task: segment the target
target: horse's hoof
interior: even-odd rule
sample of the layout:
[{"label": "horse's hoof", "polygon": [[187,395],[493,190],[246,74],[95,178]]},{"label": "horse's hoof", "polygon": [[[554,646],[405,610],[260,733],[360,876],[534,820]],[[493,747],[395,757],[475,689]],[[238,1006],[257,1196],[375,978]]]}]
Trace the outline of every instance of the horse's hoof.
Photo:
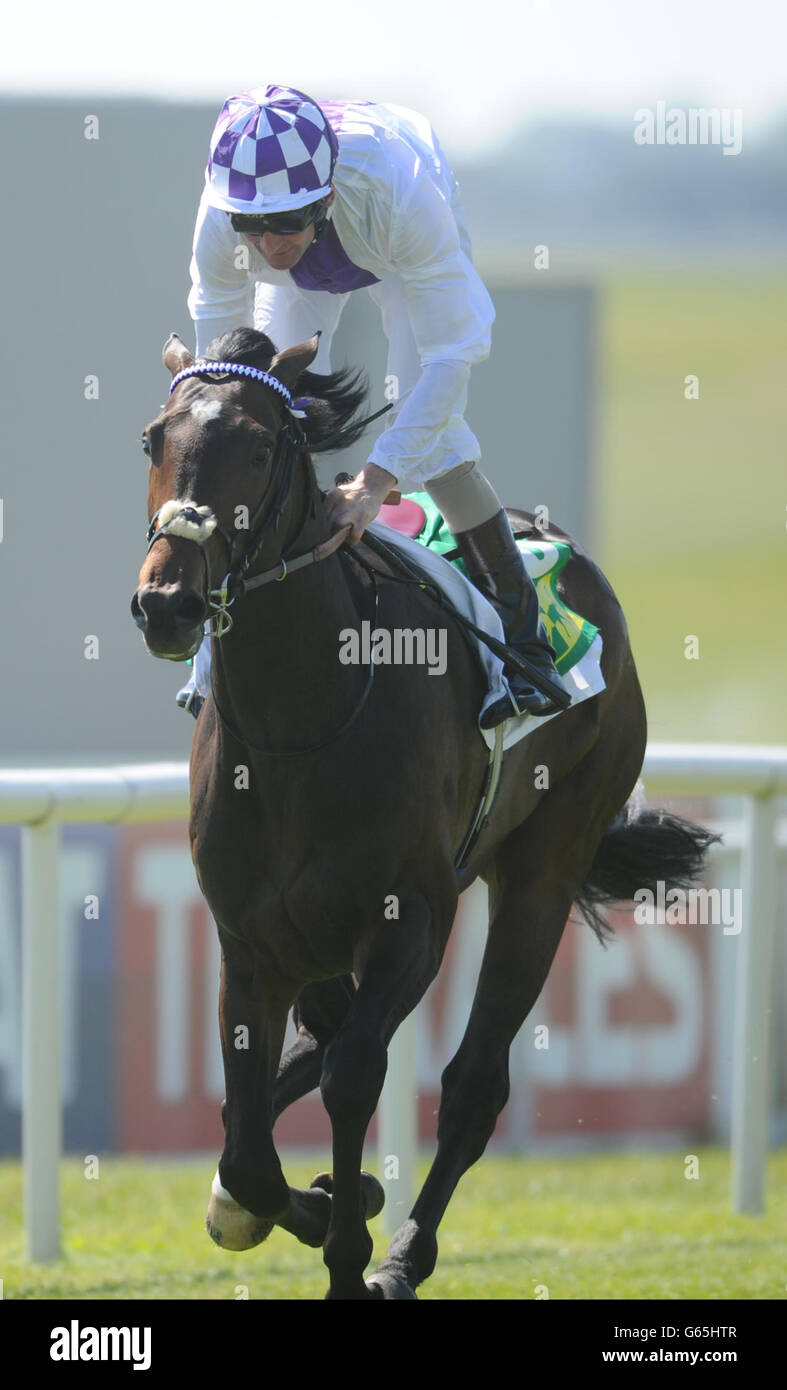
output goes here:
[{"label": "horse's hoof", "polygon": [[[385,1192],[383,1186],[374,1175],[362,1169],[361,1174],[361,1191],[365,1204],[365,1216],[367,1220],[373,1218],[381,1212],[385,1203]],[[324,1172],[317,1175],[310,1184],[310,1188],[318,1188],[331,1195],[333,1194],[333,1174],[328,1172]]]},{"label": "horse's hoof", "polygon": [[252,1248],[265,1240],[273,1228],[274,1222],[256,1216],[239,1205],[221,1185],[217,1171],[213,1181],[210,1201],[206,1217],[206,1228],[213,1241],[224,1249],[240,1251]]},{"label": "horse's hoof", "polygon": [[310,1188],[318,1188],[324,1191],[330,1195],[333,1193],[333,1177],[331,1172],[322,1172],[315,1176],[310,1184]]},{"label": "horse's hoof", "polygon": [[367,1219],[371,1219],[381,1212],[385,1204],[385,1191],[382,1185],[375,1176],[363,1169],[361,1175],[361,1190],[366,1204],[365,1215]]},{"label": "horse's hoof", "polygon": [[366,1281],[366,1285],[374,1297],[386,1300],[418,1300],[415,1292],[403,1277],[390,1270],[380,1269]]}]

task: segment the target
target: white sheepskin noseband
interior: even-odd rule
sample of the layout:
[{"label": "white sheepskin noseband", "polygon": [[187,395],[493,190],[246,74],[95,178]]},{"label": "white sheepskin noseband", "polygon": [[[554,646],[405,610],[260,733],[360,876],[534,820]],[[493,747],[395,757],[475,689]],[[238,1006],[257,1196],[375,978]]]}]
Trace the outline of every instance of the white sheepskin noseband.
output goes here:
[{"label": "white sheepskin noseband", "polygon": [[158,522],[159,530],[166,529],[168,535],[185,538],[203,544],[208,540],[218,524],[217,517],[207,505],[200,506],[188,500],[173,500],[164,503],[158,513]]}]

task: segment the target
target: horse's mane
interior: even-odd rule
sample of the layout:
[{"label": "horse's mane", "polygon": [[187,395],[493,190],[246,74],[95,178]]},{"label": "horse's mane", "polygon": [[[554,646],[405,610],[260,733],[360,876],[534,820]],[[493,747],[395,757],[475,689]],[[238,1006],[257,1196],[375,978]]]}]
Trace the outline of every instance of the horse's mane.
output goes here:
[{"label": "horse's mane", "polygon": [[[363,370],[346,367],[327,374],[320,374],[305,370],[298,379],[296,396],[305,398],[302,407],[307,413],[301,422],[310,452],[333,452],[349,447],[361,437],[365,427],[364,420],[354,418],[367,399],[369,388],[367,375]],[[237,362],[267,370],[277,350],[266,334],[250,328],[241,327],[222,334],[211,341],[204,355],[215,360]]]}]

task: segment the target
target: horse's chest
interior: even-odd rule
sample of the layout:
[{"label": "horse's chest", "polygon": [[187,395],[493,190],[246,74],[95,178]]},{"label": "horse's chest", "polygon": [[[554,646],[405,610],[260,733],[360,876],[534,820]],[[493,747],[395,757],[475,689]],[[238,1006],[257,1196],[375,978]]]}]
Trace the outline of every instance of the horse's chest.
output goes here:
[{"label": "horse's chest", "polygon": [[[192,823],[194,853],[202,890],[220,927],[248,942],[286,975],[312,980],[350,970],[358,946],[366,932],[384,919],[387,899],[403,890],[403,865],[407,865],[408,883],[421,859],[411,841],[422,842],[412,812],[413,796],[390,798],[381,808],[379,784],[368,781],[366,767],[359,771],[360,792],[337,773],[324,788],[315,778],[308,786],[272,786],[270,772],[266,798],[243,803],[229,796],[216,797],[207,809],[194,815]],[[428,883],[430,876],[425,868],[419,879]]]},{"label": "horse's chest", "polygon": [[318,860],[297,874],[283,875],[263,869],[258,859],[255,880],[246,879],[246,888],[241,892],[230,876],[201,876],[203,890],[217,922],[232,934],[248,942],[267,964],[286,977],[310,979],[351,971],[355,947],[374,916],[374,895],[355,890],[351,866]]}]

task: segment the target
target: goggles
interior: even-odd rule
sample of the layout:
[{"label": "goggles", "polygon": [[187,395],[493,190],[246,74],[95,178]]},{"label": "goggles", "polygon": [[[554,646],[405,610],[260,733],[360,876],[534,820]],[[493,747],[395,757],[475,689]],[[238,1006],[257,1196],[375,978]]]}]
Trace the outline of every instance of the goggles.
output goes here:
[{"label": "goggles", "polygon": [[291,235],[299,233],[318,220],[325,209],[324,199],[306,206],[279,213],[265,214],[230,214],[230,219],[233,230],[238,233],[261,236],[268,232],[278,235]]}]

